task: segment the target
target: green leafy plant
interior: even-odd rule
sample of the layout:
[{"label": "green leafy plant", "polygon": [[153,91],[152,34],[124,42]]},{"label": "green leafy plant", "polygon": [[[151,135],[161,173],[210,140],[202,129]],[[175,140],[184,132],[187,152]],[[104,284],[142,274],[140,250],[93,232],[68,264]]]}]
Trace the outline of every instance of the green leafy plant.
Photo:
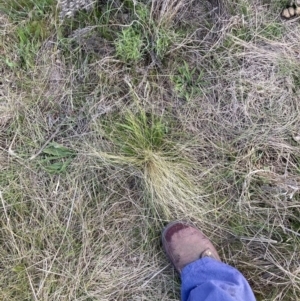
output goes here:
[{"label": "green leafy plant", "polygon": [[171,78],[174,84],[175,91],[177,92],[179,97],[183,97],[185,100],[189,101],[194,97],[202,94],[201,90],[201,86],[205,85],[204,84],[203,73],[198,71],[196,68],[190,68],[188,64],[185,61],[183,66],[182,66],[178,69],[178,73]]},{"label": "green leafy plant", "polygon": [[136,63],[140,61],[141,60],[143,56],[145,43],[143,35],[141,31],[137,29],[136,29],[134,25],[130,26],[130,27],[123,29],[121,33],[119,34],[117,39],[115,43],[117,56],[118,55],[123,61],[128,62],[132,62]]},{"label": "green leafy plant", "polygon": [[137,63],[141,61],[145,53],[145,49],[147,45],[148,38],[146,33],[143,27],[149,19],[149,10],[146,5],[139,3],[136,5],[131,2],[127,3],[133,12],[135,17],[133,22],[129,26],[125,28],[119,33],[115,42],[116,52],[118,57],[127,63]]},{"label": "green leafy plant", "polygon": [[139,21],[144,24],[152,24],[154,23],[150,16],[150,11],[148,6],[142,3],[136,3],[133,8],[132,8]]},{"label": "green leafy plant", "polygon": [[51,174],[60,174],[66,172],[66,170],[69,165],[76,155],[75,151],[71,149],[65,147],[55,142],[51,142],[43,151],[42,154],[44,155],[42,161],[41,160],[42,165],[47,172]]}]

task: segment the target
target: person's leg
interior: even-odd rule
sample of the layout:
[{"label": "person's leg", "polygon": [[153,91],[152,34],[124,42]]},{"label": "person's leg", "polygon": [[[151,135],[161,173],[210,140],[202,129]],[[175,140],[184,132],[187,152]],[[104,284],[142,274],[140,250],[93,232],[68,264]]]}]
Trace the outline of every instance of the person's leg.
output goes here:
[{"label": "person's leg", "polygon": [[170,260],[173,264],[176,270],[180,273],[182,282],[182,301],[255,301],[254,295],[248,283],[241,273],[231,266],[222,263],[216,250],[208,238],[198,229],[188,224],[181,222],[175,222],[168,225],[164,230],[162,234],[162,238],[163,246]]},{"label": "person's leg", "polygon": [[244,277],[239,271],[232,267],[209,257],[205,257],[203,258],[191,263],[184,267],[181,273],[181,278],[182,284],[181,291],[182,301],[255,301],[254,295],[248,283]]}]

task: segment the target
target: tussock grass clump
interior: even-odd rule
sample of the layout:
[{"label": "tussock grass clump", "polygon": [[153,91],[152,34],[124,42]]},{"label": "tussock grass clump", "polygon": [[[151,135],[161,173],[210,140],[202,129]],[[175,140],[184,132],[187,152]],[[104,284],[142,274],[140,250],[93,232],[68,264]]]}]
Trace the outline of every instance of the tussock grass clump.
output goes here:
[{"label": "tussock grass clump", "polygon": [[141,110],[136,113],[129,111],[121,116],[120,120],[115,117],[103,126],[105,136],[112,142],[111,152],[102,152],[95,151],[95,155],[112,164],[116,164],[129,167],[134,169],[138,172],[137,175],[142,178],[143,183],[146,189],[146,199],[149,199],[151,207],[160,215],[170,219],[172,209],[183,213],[189,206],[193,204],[193,196],[195,196],[196,190],[191,172],[192,161],[186,153],[186,145],[180,141],[181,137],[175,133],[173,128],[165,122],[163,116],[159,117],[145,112]]}]

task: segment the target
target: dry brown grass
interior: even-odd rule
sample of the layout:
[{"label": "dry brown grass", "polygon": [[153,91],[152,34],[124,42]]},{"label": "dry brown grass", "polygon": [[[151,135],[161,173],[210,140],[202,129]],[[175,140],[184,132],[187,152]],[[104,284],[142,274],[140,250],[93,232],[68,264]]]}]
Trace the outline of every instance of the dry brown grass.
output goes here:
[{"label": "dry brown grass", "polygon": [[[160,248],[161,228],[171,220],[185,219],[200,227],[215,243],[223,260],[241,270],[250,282],[258,300],[300,300],[299,250],[300,244],[299,201],[300,181],[299,114],[300,74],[298,66],[300,33],[298,21],[284,22],[279,18],[280,4],[240,1],[234,6],[233,1],[224,1],[222,15],[210,14],[198,2],[182,1],[164,1],[159,12],[156,0],[149,9],[156,23],[148,27],[143,23],[143,30],[162,29],[181,33],[175,36],[159,66],[154,64],[155,53],[146,53],[142,61],[128,65],[114,55],[113,31],[119,31],[131,22],[132,15],[126,16],[116,0],[106,12],[111,14],[111,21],[97,26],[108,31],[92,32],[79,43],[67,29],[58,36],[55,27],[41,45],[33,67],[25,69],[19,65],[15,22],[5,15],[1,16],[1,69],[3,73],[0,100],[0,300],[163,300],[179,300],[180,281]],[[140,110],[160,117],[174,135],[167,136],[190,165],[185,169],[177,162],[178,172],[172,173],[166,147],[151,153],[152,163],[145,168],[138,154],[146,154],[142,147],[132,156],[126,156],[104,130],[104,125],[116,134],[115,126],[125,111],[136,113]],[[75,152],[76,156],[53,158],[46,151],[53,141]],[[190,84],[198,88],[187,101],[176,91],[174,79],[179,75],[187,80],[184,89],[190,92]],[[69,160],[71,164],[56,174],[49,173],[49,168]],[[180,203],[179,191],[186,189],[179,177],[188,177],[190,187]],[[188,83],[188,75],[180,74],[183,62],[187,62],[189,73],[195,70]],[[168,209],[168,214],[155,213],[150,205],[154,198],[155,210]],[[89,41],[94,40],[88,51],[77,49]],[[97,50],[105,38],[105,49]],[[95,26],[90,17],[86,25]],[[207,16],[197,22],[203,11]],[[157,190],[151,194],[151,187]]]}]

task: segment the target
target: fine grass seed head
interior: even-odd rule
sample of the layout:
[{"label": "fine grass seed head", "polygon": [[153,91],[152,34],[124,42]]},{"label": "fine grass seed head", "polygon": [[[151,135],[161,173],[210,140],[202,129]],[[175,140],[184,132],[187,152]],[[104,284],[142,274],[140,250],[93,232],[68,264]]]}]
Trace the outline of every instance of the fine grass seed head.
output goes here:
[{"label": "fine grass seed head", "polygon": [[146,194],[150,199],[150,206],[160,217],[169,218],[173,209],[179,212],[184,212],[191,202],[192,197],[195,193],[195,187],[190,173],[191,167],[191,160],[184,153],[185,145],[175,142],[169,127],[161,118],[141,111],[136,114],[129,112],[122,116],[120,122],[116,123],[110,123],[105,125],[105,131],[108,135],[109,139],[114,145],[114,149],[113,153],[93,153],[111,164],[118,164],[128,166],[138,170],[142,177],[146,190]]}]

